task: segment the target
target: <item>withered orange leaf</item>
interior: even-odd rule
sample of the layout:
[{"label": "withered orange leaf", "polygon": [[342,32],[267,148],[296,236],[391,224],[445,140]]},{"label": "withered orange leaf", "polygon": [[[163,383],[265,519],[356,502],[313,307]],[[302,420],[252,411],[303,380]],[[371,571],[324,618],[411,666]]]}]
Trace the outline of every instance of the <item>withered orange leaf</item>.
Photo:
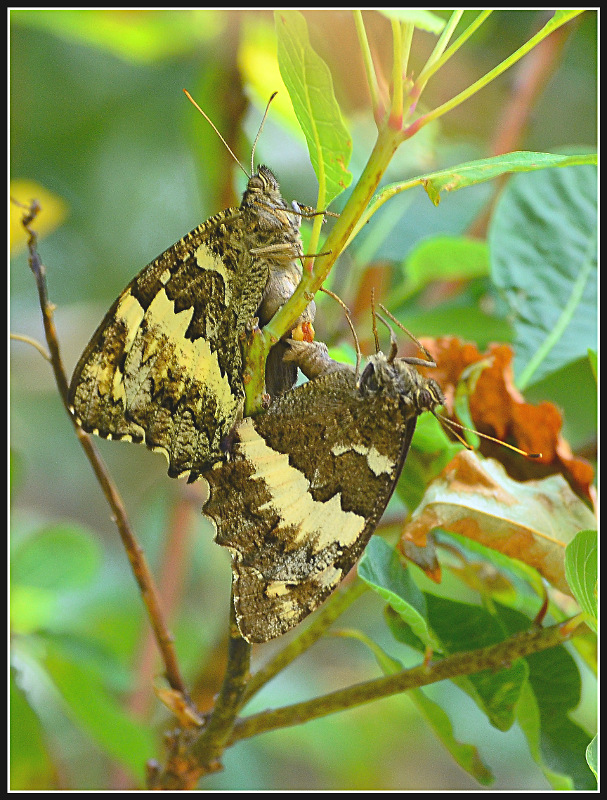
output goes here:
[{"label": "withered orange leaf", "polygon": [[565,548],[579,530],[595,528],[596,520],[592,512],[572,490],[562,476],[555,475],[539,480],[519,482],[510,479],[501,464],[491,459],[481,460],[471,451],[461,451],[450,463],[436,480],[431,483],[418,507],[405,527],[399,547],[404,553],[406,541],[423,548],[429,532],[437,526],[455,532],[535,568],[549,582],[559,590],[571,594],[566,581],[564,564]]},{"label": "withered orange leaf", "polygon": [[527,403],[514,384],[512,370],[513,352],[507,344],[493,344],[482,354],[475,345],[463,342],[455,337],[443,337],[435,340],[427,339],[422,341],[437,362],[437,368],[426,372],[438,381],[445,395],[448,413],[452,414],[456,389],[465,370],[480,361],[486,364],[471,389],[469,396],[470,413],[474,425],[479,431],[514,445],[530,453],[542,453],[541,459],[530,461],[496,444],[481,439],[480,452],[501,461],[510,476],[519,479],[538,478],[559,472],[568,480],[574,490],[589,501],[594,503],[594,470],[588,461],[573,454],[568,444],[561,435],[562,418],[558,409],[551,402],[543,402],[537,405]]}]

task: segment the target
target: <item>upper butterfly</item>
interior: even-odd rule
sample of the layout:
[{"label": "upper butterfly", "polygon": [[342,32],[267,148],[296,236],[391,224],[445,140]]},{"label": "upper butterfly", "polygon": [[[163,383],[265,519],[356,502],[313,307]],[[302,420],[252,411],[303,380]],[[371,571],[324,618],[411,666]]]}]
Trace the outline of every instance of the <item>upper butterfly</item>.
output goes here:
[{"label": "upper butterfly", "polygon": [[[263,326],[297,286],[302,274],[301,213],[295,202],[291,211],[281,196],[277,180],[269,169],[262,165],[249,179],[240,207],[224,210],[200,225],[145,267],[119,296],[96,331],[77,364],[69,391],[69,406],[81,428],[102,437],[143,443],[166,454],[171,478],[189,473],[190,482],[223,457],[224,443],[240,413],[243,401],[241,339],[249,322],[256,315]],[[311,321],[314,307],[310,306],[302,319]]]}]

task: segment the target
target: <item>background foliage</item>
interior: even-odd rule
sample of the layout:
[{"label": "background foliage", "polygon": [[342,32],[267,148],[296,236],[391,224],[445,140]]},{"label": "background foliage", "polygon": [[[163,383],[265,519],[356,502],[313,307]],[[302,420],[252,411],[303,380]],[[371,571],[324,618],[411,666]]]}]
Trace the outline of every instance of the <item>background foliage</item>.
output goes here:
[{"label": "background foliage", "polygon": [[[34,181],[20,190],[42,201],[49,231],[40,244],[68,374],[111,302],[141,267],[212,213],[235,203],[242,179],[218,139],[182,96],[186,86],[246,163],[263,106],[272,90],[280,89],[272,15],[258,12],[183,11],[179,12],[20,11],[11,13],[11,173],[14,181]],[[157,754],[167,718],[150,695],[149,680],[159,668],[148,642],[140,602],[106,506],[64,414],[48,365],[34,350],[17,341],[11,363],[11,443],[14,659],[19,681],[11,691],[13,788],[114,788],[141,783],[145,760]],[[477,788],[477,784],[440,749],[409,697],[399,697],[241,743],[225,755],[225,771],[206,782],[208,788]],[[368,289],[374,285],[417,335],[455,334],[480,345],[515,338],[503,299],[492,292],[483,254],[467,282],[425,282],[422,262],[413,288],[407,258],[422,258],[414,248],[429,235],[461,236],[486,211],[494,186],[482,184],[432,204],[420,188],[387,203],[333,271],[331,283],[354,310],[358,331],[368,331]],[[211,542],[211,526],[200,514],[201,490],[167,480],[164,460],[142,448],[99,443],[151,560],[158,567],[180,658],[191,681],[207,673],[194,694],[203,709],[217,690],[208,674],[220,677],[230,578],[228,558]],[[596,17],[588,12],[577,23],[515,147],[540,151],[596,148]],[[502,113],[517,91],[514,74],[507,74],[400,149],[385,182],[490,155],[507,123]],[[350,168],[356,177],[369,152],[374,132],[352,19],[347,12],[307,12],[313,45],[331,67],[336,93],[352,133],[354,150]],[[456,737],[491,756],[496,788],[546,788],[516,726],[503,733],[491,727],[466,695],[449,682],[426,690],[451,711]],[[275,706],[377,674],[375,660],[356,640],[326,641],[270,684],[256,700],[256,708]],[[448,98],[514,50],[542,21],[535,12],[498,12],[428,90],[433,106]],[[284,89],[275,103],[258,146],[257,159],[278,173],[284,197],[313,205],[317,183]],[[588,361],[581,353],[574,362],[527,387],[527,399],[551,399],[563,408],[566,435],[575,450],[591,454],[596,431],[595,385]],[[39,309],[25,254],[16,241],[11,267],[11,330],[42,340]],[[368,631],[390,653],[395,641],[376,627],[381,601],[367,593],[342,621]],[[385,19],[371,12],[365,16],[371,38],[389,75],[390,30]],[[334,308],[319,313],[319,339],[338,341],[341,333]],[[592,679],[582,685],[582,703],[575,713],[584,727],[593,728]],[[429,34],[415,34],[412,68],[423,62],[436,40]],[[274,646],[266,645],[256,656],[264,662]],[[467,250],[462,261],[472,268],[476,262]],[[507,227],[491,234],[508,238]]]}]

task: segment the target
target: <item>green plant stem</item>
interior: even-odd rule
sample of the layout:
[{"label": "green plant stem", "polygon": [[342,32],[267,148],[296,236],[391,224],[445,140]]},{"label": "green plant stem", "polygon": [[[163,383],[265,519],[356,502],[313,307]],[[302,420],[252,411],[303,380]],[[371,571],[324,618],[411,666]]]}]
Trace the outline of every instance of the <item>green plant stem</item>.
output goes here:
[{"label": "green plant stem", "polygon": [[402,68],[401,66],[402,75],[406,78],[408,69],[410,53],[415,29],[415,25],[408,23],[402,23]]},{"label": "green plant stem", "polygon": [[480,12],[476,18],[448,49],[444,50],[439,57],[435,57],[434,51],[426,64],[422,69],[415,83],[418,97],[420,95],[428,81],[463,45],[484,22],[493,11],[489,10]]},{"label": "green plant stem", "polygon": [[353,13],[355,28],[361,51],[361,53],[371,99],[371,103],[375,119],[378,120],[379,102],[379,89],[371,52],[361,11],[354,9]]},{"label": "green plant stem", "polygon": [[353,191],[345,208],[337,220],[323,247],[327,254],[316,258],[312,269],[305,269],[302,280],[290,300],[281,308],[264,329],[264,336],[268,347],[280,339],[283,334],[292,328],[296,320],[303,311],[314,294],[321,286],[338,256],[342,252],[351,233],[373,195],[392,157],[402,140],[401,131],[385,125],[380,131],[371,155],[359,180]]},{"label": "green plant stem", "polygon": [[461,10],[457,10],[452,13],[450,18],[442,32],[432,52],[420,74],[420,79],[425,73],[432,72],[434,66],[441,58],[464,12]]},{"label": "green plant stem", "polygon": [[440,106],[415,120],[404,132],[404,137],[407,139],[414,135],[420,128],[455,108],[483,88],[517,62],[540,42],[554,31],[581,13],[581,9],[576,11],[562,12],[555,16],[536,34],[510,56],[467,88],[451,99]]},{"label": "green plant stem", "polygon": [[263,330],[255,329],[244,347],[244,364],[243,379],[245,391],[245,415],[253,415],[262,408],[264,366],[271,347],[279,341],[286,332],[292,330],[296,321],[321,287],[334,263],[343,250],[355,226],[371,199],[392,157],[402,140],[401,128],[384,125],[379,131],[375,145],[363,172],[347,203],[323,246],[323,255],[305,261],[302,279],[289,301],[283,305]]},{"label": "green plant stem", "polygon": [[403,120],[403,65],[404,61],[403,52],[403,27],[400,22],[393,20],[392,23],[393,51],[392,78],[393,91],[392,92],[392,102],[390,114],[390,122],[396,127],[401,127]]}]

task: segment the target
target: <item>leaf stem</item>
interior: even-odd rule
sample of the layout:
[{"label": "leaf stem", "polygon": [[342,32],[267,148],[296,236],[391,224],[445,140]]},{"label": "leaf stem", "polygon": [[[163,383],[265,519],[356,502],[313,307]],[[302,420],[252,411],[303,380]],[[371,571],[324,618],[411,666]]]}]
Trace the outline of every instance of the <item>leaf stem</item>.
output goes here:
[{"label": "leaf stem", "polygon": [[378,83],[368,39],[361,10],[354,10],[353,13],[355,28],[361,51],[362,58],[371,100],[371,105],[376,122],[379,122],[379,90]]},{"label": "leaf stem", "polygon": [[452,57],[484,22],[492,12],[491,10],[481,12],[462,34],[461,34],[453,44],[440,55],[433,53],[426,64],[422,69],[416,80],[415,84],[419,94],[420,94],[430,78]]}]

